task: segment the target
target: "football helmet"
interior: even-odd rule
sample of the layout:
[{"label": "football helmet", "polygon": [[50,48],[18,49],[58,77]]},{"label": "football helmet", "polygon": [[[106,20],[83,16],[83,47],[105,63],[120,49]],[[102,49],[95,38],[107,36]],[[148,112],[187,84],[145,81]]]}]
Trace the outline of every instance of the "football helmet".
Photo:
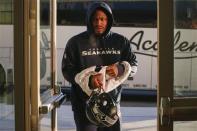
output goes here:
[{"label": "football helmet", "polygon": [[104,93],[99,93],[95,91],[93,91],[89,99],[86,104],[86,115],[89,120],[94,124],[98,126],[107,127],[109,127],[113,125],[118,119],[119,118],[117,114],[117,107],[115,102],[111,96],[110,95],[110,94],[103,92]]}]

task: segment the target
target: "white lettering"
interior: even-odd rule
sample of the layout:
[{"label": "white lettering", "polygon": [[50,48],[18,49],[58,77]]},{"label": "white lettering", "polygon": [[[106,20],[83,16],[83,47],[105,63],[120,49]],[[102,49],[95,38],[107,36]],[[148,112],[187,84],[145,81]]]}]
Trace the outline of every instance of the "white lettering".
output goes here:
[{"label": "white lettering", "polygon": [[104,48],[106,49],[100,48],[101,49],[96,48],[98,49],[92,48],[94,49],[88,49],[86,52],[85,50],[81,52],[82,57],[83,56],[98,55],[106,55],[115,54],[119,54],[122,52],[119,50],[114,50],[114,48],[110,49],[111,48]]}]

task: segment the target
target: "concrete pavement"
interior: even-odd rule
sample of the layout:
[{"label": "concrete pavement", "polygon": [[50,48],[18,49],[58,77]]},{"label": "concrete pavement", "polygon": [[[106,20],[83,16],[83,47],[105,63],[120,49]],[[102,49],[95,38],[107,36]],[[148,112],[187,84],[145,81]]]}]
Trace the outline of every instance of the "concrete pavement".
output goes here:
[{"label": "concrete pavement", "polygon": [[[122,128],[123,126],[123,131],[156,131],[156,107],[121,107],[122,117],[122,121],[123,123]],[[58,131],[75,131],[75,126],[73,118],[73,116],[70,105],[62,105],[61,108],[58,108]],[[47,130],[47,128],[50,128],[50,119],[48,115],[41,120],[41,131]]]},{"label": "concrete pavement", "polygon": [[[157,110],[155,106],[139,106],[139,107],[135,104],[132,103],[132,107],[130,104],[131,107],[127,106],[121,106],[122,118],[122,122],[123,131],[156,131],[157,124],[156,121],[156,114],[157,114],[156,110]],[[58,117],[58,131],[75,131],[75,126],[71,109],[71,106],[68,104],[64,104],[57,110],[58,114],[57,119]],[[14,117],[14,106],[12,105],[7,105],[0,103],[0,131],[14,131],[14,122],[15,124]],[[174,131],[196,131],[197,127],[197,121],[188,121],[186,122],[180,121],[174,123]],[[41,119],[40,123],[40,127],[41,127],[39,131],[51,131],[50,127],[51,127],[50,123],[51,123],[50,115],[47,115]]]}]

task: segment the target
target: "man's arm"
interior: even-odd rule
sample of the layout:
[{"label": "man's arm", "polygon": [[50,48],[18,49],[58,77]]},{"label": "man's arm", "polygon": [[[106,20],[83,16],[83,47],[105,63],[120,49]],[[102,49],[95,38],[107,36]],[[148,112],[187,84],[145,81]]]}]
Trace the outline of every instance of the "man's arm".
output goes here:
[{"label": "man's arm", "polygon": [[65,79],[71,83],[73,83],[71,84],[75,83],[75,79],[74,81],[75,76],[79,71],[78,72],[79,68],[77,67],[76,60],[75,61],[76,57],[74,56],[74,52],[75,52],[72,46],[71,47],[72,42],[70,41],[69,41],[66,46],[62,60],[62,73]]},{"label": "man's arm", "polygon": [[125,46],[122,52],[123,52],[121,55],[121,61],[127,61],[131,66],[131,72],[129,76],[129,77],[133,77],[136,73],[137,72],[137,68],[138,64],[137,59],[135,54],[132,50],[131,44],[130,43],[128,39],[126,37],[125,40]]},{"label": "man's arm", "polygon": [[[116,77],[114,76],[110,76],[107,74],[107,70],[108,66],[103,66],[100,70],[99,72],[95,71],[96,67],[97,66],[90,67],[85,69],[77,74],[75,78],[76,83],[79,84],[83,91],[89,96],[91,95],[92,91],[97,91],[100,93],[105,92],[109,92],[117,87],[126,80],[129,75],[129,74],[131,71],[131,67],[129,63],[125,61],[124,61],[121,63],[124,67],[124,71],[121,76]],[[120,64],[119,63],[115,63],[114,66],[116,69],[116,65]]]}]

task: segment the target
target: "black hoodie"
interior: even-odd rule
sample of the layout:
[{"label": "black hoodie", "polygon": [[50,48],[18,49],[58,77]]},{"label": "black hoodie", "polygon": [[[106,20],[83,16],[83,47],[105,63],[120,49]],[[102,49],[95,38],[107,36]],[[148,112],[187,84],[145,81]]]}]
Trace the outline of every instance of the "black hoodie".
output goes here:
[{"label": "black hoodie", "polygon": [[93,4],[92,3],[92,7],[91,5],[87,12],[87,16],[86,21],[87,25],[87,29],[90,34],[94,33],[93,32],[92,21],[91,23],[92,19],[92,18],[94,14],[97,9],[102,9],[100,10],[104,11],[108,18],[108,24],[106,30],[102,35],[103,36],[107,35],[109,32],[112,26],[114,21],[111,9],[106,3],[102,2],[97,2]]},{"label": "black hoodie", "polygon": [[[71,101],[73,110],[85,110],[85,103],[88,97],[75,82],[74,79],[77,73],[91,66],[104,66],[116,63],[117,62],[125,61],[129,62],[133,66],[137,66],[136,55],[131,51],[131,46],[127,38],[117,33],[111,32],[110,30],[113,24],[113,17],[112,12],[110,8],[106,3],[102,2],[96,2],[90,6],[87,12],[87,31],[81,33],[73,37],[67,42],[64,54],[62,61],[62,72],[65,79],[69,81],[72,85],[71,90]],[[104,11],[108,18],[108,26],[105,32],[99,37],[94,35],[92,24],[92,16],[98,8]],[[117,102],[121,101],[120,100],[121,86],[110,92],[110,93]]]}]

